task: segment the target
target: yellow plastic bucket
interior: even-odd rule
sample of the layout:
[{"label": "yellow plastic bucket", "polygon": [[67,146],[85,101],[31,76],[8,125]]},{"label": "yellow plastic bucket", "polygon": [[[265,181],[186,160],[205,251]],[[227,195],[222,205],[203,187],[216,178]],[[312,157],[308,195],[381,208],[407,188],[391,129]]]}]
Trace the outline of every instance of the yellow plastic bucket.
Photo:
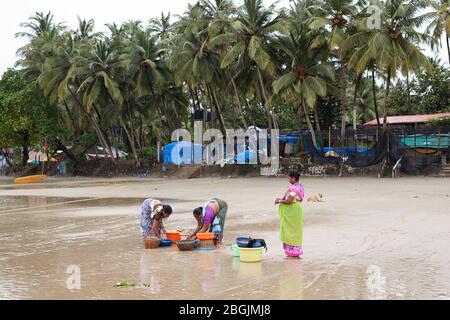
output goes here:
[{"label": "yellow plastic bucket", "polygon": [[243,262],[261,262],[264,248],[262,247],[260,248],[239,248],[240,257],[240,261]]}]

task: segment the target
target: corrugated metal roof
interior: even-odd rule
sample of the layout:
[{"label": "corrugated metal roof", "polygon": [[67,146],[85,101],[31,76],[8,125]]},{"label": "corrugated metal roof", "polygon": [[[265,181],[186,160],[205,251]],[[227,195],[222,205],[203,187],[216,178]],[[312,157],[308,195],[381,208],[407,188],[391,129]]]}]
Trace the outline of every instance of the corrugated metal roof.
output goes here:
[{"label": "corrugated metal roof", "polygon": [[[416,115],[397,116],[393,116],[387,117],[387,123],[390,124],[406,124],[423,123],[431,120],[443,118],[450,117],[450,113],[440,113],[438,114]],[[366,123],[365,125],[372,126],[377,125],[377,123],[376,119]],[[383,124],[384,119],[380,117],[380,123]]]}]

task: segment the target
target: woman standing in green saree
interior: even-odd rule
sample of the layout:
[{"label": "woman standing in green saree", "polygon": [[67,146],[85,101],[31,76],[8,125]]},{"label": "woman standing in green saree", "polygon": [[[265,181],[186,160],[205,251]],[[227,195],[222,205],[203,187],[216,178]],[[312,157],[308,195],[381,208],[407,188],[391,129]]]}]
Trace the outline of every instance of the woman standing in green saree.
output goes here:
[{"label": "woman standing in green saree", "polygon": [[304,218],[303,209],[301,204],[304,198],[304,187],[299,183],[300,173],[294,171],[289,174],[288,180],[291,185],[283,198],[277,198],[274,204],[279,205],[280,227],[280,238],[283,243],[283,247],[287,257],[301,258],[303,254],[303,222]]}]

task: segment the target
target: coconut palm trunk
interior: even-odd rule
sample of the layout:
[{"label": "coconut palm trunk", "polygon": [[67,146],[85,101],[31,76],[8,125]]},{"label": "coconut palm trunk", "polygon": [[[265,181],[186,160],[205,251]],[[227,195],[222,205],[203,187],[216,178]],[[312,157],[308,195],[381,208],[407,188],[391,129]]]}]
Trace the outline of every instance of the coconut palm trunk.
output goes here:
[{"label": "coconut palm trunk", "polygon": [[[167,123],[169,124],[169,127],[171,131],[173,130],[170,125],[171,124],[170,117],[168,116],[166,108],[165,109],[162,103],[161,104],[161,99],[158,98],[152,85],[150,85],[150,89],[152,94],[153,99],[154,99],[157,109],[161,111],[165,118]],[[156,102],[157,100],[158,102],[157,104]]]},{"label": "coconut palm trunk", "polygon": [[236,130],[237,126],[237,121],[236,110],[236,106],[232,103],[231,102],[232,116],[232,120],[233,130]]},{"label": "coconut palm trunk", "polygon": [[356,131],[357,129],[357,100],[359,92],[359,88],[361,80],[361,75],[358,75],[355,80],[355,85],[353,101],[353,130]]},{"label": "coconut palm trunk", "polygon": [[133,111],[131,107],[129,102],[127,102],[127,108],[129,120],[130,128],[130,132],[132,140],[133,145],[137,145],[138,149],[142,149],[142,147],[140,144],[138,132],[139,131],[135,128],[133,120]]},{"label": "coconut palm trunk", "polygon": [[301,103],[305,117],[307,125],[308,128],[311,134],[312,141],[314,148],[318,149],[317,148],[317,144],[315,131],[310,119],[308,109],[305,98],[304,99],[303,94],[301,94]]},{"label": "coconut palm trunk", "polygon": [[172,130],[170,131],[173,131],[179,128],[180,126],[180,119],[179,114],[174,104],[172,103],[170,103],[170,107],[167,106],[166,100],[164,96],[162,97],[161,98],[162,104],[165,109],[171,111],[169,110],[170,108],[175,117],[174,116],[175,121],[171,119]]},{"label": "coconut palm trunk", "polygon": [[114,133],[114,129],[113,128],[109,128],[109,134],[111,138],[111,142],[116,146],[114,154],[114,157],[117,159],[119,159],[118,148],[118,143],[116,137]]},{"label": "coconut palm trunk", "polygon": [[233,89],[236,101],[239,111],[240,117],[245,129],[249,128],[248,127],[243,111],[243,109],[239,95],[239,93],[235,82],[234,79],[231,79],[231,82]]},{"label": "coconut palm trunk", "polygon": [[212,105],[215,109],[218,116],[219,122],[219,124],[221,128],[222,133],[225,135],[226,133],[226,128],[225,123],[221,109],[216,95],[212,87],[209,83],[205,83],[205,85],[209,94],[211,103]]},{"label": "coconut palm trunk", "polygon": [[320,122],[318,113],[317,102],[316,103],[314,106],[313,111],[314,119],[316,127],[317,132],[320,134],[321,130]]},{"label": "coconut palm trunk", "polygon": [[387,105],[390,87],[391,77],[391,71],[389,67],[387,74],[386,85],[386,87],[384,101],[384,107],[383,114],[384,112],[383,127],[383,131],[386,131],[387,125]]},{"label": "coconut palm trunk", "polygon": [[191,97],[194,109],[194,111],[200,110],[200,106],[197,104],[197,100],[191,87],[189,85],[188,87],[189,93]]},{"label": "coconut palm trunk", "polygon": [[22,153],[22,167],[24,167],[27,165],[29,158],[29,138],[30,136],[28,132],[27,131],[23,134]]},{"label": "coconut palm trunk", "polygon": [[247,109],[250,119],[251,122],[256,129],[257,125],[257,124],[254,116],[252,110],[250,103],[249,103],[248,99],[245,99],[245,104],[246,102]]},{"label": "coconut palm trunk", "polygon": [[449,38],[450,40],[450,36],[447,30],[446,35],[446,42],[448,57],[449,67],[450,65],[450,42]]},{"label": "coconut palm trunk", "polygon": [[70,120],[71,121],[75,136],[78,137],[80,133],[80,129],[76,116],[71,111],[66,101],[63,101],[63,104],[65,108],[67,115]]},{"label": "coconut palm trunk", "polygon": [[136,148],[135,144],[130,132],[127,127],[121,115],[118,115],[118,119],[121,126],[124,130],[128,140],[131,146],[133,154],[136,164],[137,167],[140,167],[140,163]]},{"label": "coconut palm trunk", "polygon": [[407,94],[407,98],[408,112],[411,116],[413,113],[411,99],[411,91],[409,75],[409,71],[408,70],[406,76]]},{"label": "coconut palm trunk", "polygon": [[[372,67],[371,71],[372,73],[372,89],[374,105],[375,112],[377,124],[377,130],[379,131],[381,127],[379,109],[378,110],[377,94],[376,90],[375,71],[375,67]],[[378,140],[378,135],[377,138]]]},{"label": "coconut palm trunk", "polygon": [[266,90],[264,82],[260,68],[257,65],[256,69],[257,68],[258,77],[261,89],[261,93],[263,97],[265,110],[267,115],[268,125],[268,129],[271,130],[272,128],[277,129],[276,124],[275,126],[274,120],[272,116],[271,110],[267,96]]},{"label": "coconut palm trunk", "polygon": [[91,114],[87,114],[86,117],[92,125],[96,133],[100,143],[104,149],[114,162],[116,162],[109,144],[105,136],[95,120]]},{"label": "coconut palm trunk", "polygon": [[133,139],[119,110],[113,98],[112,97],[108,92],[107,94],[110,101],[112,105],[116,115],[119,121],[120,126],[122,127],[126,135],[130,145],[132,149],[133,156],[135,160],[137,168],[138,167],[140,167],[140,163],[135,144]]},{"label": "coconut palm trunk", "polygon": [[297,106],[296,106],[294,111],[298,121],[299,125],[300,128],[303,122],[303,120],[302,109],[303,109],[302,102],[299,102],[301,103]]},{"label": "coconut palm trunk", "polygon": [[344,150],[345,145],[346,127],[347,105],[347,96],[346,98],[347,90],[347,69],[345,63],[343,63],[342,66],[341,82],[342,82],[341,103],[341,142],[342,150]]},{"label": "coconut palm trunk", "polygon": [[95,120],[92,115],[83,108],[83,105],[80,100],[78,96],[73,92],[69,86],[68,85],[68,89],[76,104],[79,108],[84,117],[90,122],[96,133],[100,143],[106,152],[109,154],[114,163],[115,161],[111,149],[102,131]]},{"label": "coconut palm trunk", "polygon": [[173,121],[171,115],[170,117],[170,112],[164,102],[162,97],[161,97],[157,100],[159,100],[159,105],[161,110],[164,115],[165,119],[170,131],[172,132],[173,131],[176,129],[175,123]]},{"label": "coconut palm trunk", "polygon": [[223,131],[224,131],[224,135],[226,132],[226,123],[224,117],[224,113],[222,110],[222,109],[217,93],[215,89],[211,84],[210,86],[211,92],[216,105],[217,110],[219,118],[219,121]]}]

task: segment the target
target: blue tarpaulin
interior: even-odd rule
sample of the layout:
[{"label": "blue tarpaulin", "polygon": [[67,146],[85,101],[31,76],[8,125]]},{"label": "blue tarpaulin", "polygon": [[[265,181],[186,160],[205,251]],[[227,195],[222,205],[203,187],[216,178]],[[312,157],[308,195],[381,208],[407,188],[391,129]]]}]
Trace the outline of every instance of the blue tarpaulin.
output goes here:
[{"label": "blue tarpaulin", "polygon": [[181,142],[176,142],[163,146],[163,162],[166,164],[174,164],[178,165],[187,164],[201,164],[203,160],[203,146],[199,144],[194,144],[190,142],[180,141]]},{"label": "blue tarpaulin", "polygon": [[282,135],[279,138],[279,140],[281,143],[285,143],[296,144],[300,141],[300,137],[294,136]]},{"label": "blue tarpaulin", "polygon": [[318,147],[314,151],[314,146],[311,144],[309,139],[305,136],[304,141],[305,148],[304,146],[304,151],[311,153],[316,153],[325,154],[328,152],[335,152],[340,156],[344,155],[345,156],[349,156],[357,154],[359,155],[372,156],[375,154],[375,150],[364,147],[355,147],[353,146],[344,148],[342,153],[342,148],[338,147],[324,147],[326,146],[321,147],[321,142],[317,140]]},{"label": "blue tarpaulin", "polygon": [[257,162],[257,154],[254,152],[250,150],[246,150],[245,152],[242,152],[232,158],[228,158],[226,161],[227,164],[231,164],[235,163],[240,164],[246,164],[252,162],[252,163]]}]

